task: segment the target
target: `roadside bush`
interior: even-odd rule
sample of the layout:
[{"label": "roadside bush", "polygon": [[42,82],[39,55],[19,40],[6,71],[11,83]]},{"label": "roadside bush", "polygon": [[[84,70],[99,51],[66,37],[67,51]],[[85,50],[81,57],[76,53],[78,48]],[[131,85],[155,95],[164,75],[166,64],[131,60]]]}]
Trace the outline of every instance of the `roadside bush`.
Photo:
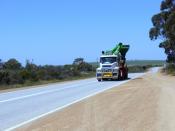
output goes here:
[{"label": "roadside bush", "polygon": [[8,61],[3,64],[5,65],[3,65],[5,69],[14,70],[18,70],[22,68],[22,66],[20,62],[19,62],[15,59],[12,59],[8,60]]},{"label": "roadside bush", "polygon": [[8,86],[10,84],[10,80],[9,73],[8,71],[1,70],[0,73],[0,84],[3,85],[7,84]]},{"label": "roadside bush", "polygon": [[9,84],[23,84],[25,80],[24,80],[20,74],[20,71],[9,71]]},{"label": "roadside bush", "polygon": [[175,64],[167,64],[164,70],[166,73],[173,75],[175,75]]},{"label": "roadside bush", "polygon": [[95,71],[95,68],[91,65],[87,63],[82,59],[82,62],[74,62],[73,64],[61,66],[46,65],[42,66],[37,66],[36,64],[32,63],[29,61],[26,62],[26,66],[24,68],[21,63],[20,63],[15,59],[11,59],[4,63],[1,61],[0,76],[0,85],[8,85],[23,84],[27,83],[28,84],[33,83],[44,80],[44,81],[51,80],[64,80],[71,79],[75,77],[85,76],[85,73],[87,77],[88,72],[92,72]]},{"label": "roadside bush", "polygon": [[139,72],[144,72],[148,70],[149,67],[150,69],[151,65],[146,65],[148,66],[129,66],[128,69],[130,73],[139,73],[137,72],[141,73]]}]

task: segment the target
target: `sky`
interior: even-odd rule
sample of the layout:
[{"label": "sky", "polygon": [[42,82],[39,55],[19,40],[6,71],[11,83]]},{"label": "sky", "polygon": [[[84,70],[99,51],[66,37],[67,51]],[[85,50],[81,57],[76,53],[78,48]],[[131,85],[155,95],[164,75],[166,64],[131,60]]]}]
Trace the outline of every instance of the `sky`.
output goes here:
[{"label": "sky", "polygon": [[160,6],[161,0],[118,0],[0,0],[0,59],[6,61],[11,58],[15,58],[24,64],[27,59],[30,60],[39,65],[51,64],[56,65],[71,64],[76,57],[83,57],[87,62],[97,61],[101,54],[102,50],[112,49],[117,43],[122,42],[131,46],[131,47],[127,55],[127,59],[132,60],[161,60],[166,58],[163,49],[158,48],[160,40],[152,41],[149,38],[149,30],[152,26],[151,19],[152,16],[160,11]]}]

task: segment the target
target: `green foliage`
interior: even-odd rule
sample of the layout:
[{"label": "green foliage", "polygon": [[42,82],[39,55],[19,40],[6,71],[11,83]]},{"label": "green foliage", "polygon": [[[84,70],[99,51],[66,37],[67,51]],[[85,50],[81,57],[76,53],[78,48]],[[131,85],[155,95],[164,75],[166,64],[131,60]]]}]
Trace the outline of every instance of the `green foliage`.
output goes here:
[{"label": "green foliage", "polygon": [[4,68],[6,69],[13,70],[17,70],[21,69],[22,65],[15,59],[12,59],[8,60],[8,61],[4,63]]},{"label": "green foliage", "polygon": [[83,63],[84,61],[84,59],[82,58],[76,58],[73,62],[73,64],[77,65]]},{"label": "green foliage", "polygon": [[82,72],[93,71],[93,66],[85,62],[82,63],[81,62],[78,66],[77,64],[77,70],[81,71]]},{"label": "green foliage", "polygon": [[[66,80],[74,78],[79,77],[87,76],[87,74],[91,74],[91,72],[95,72],[95,68],[91,65],[83,61],[81,62],[77,62],[76,64],[60,66],[46,65],[42,66],[38,66],[35,64],[29,61],[26,62],[26,66],[24,67],[22,67],[21,63],[20,63],[15,59],[11,59],[4,63],[1,61],[0,60],[1,65],[3,65],[1,69],[0,67],[0,85],[7,85],[24,84],[28,83],[30,86],[30,83],[37,83],[41,81],[63,80]],[[78,60],[80,59],[75,59]]]},{"label": "green foliage", "polygon": [[10,84],[9,72],[5,70],[1,70],[0,73],[0,82],[1,86],[3,84]]},{"label": "green foliage", "polygon": [[151,40],[155,40],[159,38],[161,38],[163,39],[163,43],[162,41],[159,46],[160,48],[164,48],[167,56],[167,62],[170,63],[175,63],[175,0],[163,0],[160,8],[161,12],[153,16],[152,19],[153,26],[150,30],[149,32],[149,36]]},{"label": "green foliage", "polygon": [[153,67],[150,65],[143,66],[141,65],[135,65],[133,66],[129,66],[128,69],[129,73],[139,73],[147,71],[150,67]]},{"label": "green foliage", "polygon": [[154,66],[163,66],[165,62],[166,61],[160,60],[127,60],[127,65],[130,66],[139,66],[137,65],[141,66],[145,66],[149,65]]},{"label": "green foliage", "polygon": [[175,76],[175,64],[166,64],[168,65],[164,68],[164,72],[166,72],[167,73]]}]

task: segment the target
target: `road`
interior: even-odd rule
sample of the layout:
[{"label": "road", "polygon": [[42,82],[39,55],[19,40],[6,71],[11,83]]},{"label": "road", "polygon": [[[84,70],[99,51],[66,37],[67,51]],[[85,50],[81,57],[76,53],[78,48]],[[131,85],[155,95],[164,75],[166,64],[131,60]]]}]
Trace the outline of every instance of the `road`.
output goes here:
[{"label": "road", "polygon": [[129,74],[129,80],[123,81],[115,81],[99,82],[94,78],[69,82],[64,83],[47,85],[35,88],[33,88],[4,93],[0,93],[0,130],[13,130],[23,125],[31,122],[42,117],[47,115],[64,108],[77,102],[107,90],[125,83],[133,79],[143,75],[142,73],[132,73],[134,74]]},{"label": "road", "polygon": [[175,77],[159,72],[155,72],[158,70],[153,70],[138,78],[134,79],[115,88],[112,88],[89,98],[85,99],[59,111],[53,113],[24,125],[16,129],[16,131],[48,131],[46,130],[53,131],[175,131],[175,85]]}]

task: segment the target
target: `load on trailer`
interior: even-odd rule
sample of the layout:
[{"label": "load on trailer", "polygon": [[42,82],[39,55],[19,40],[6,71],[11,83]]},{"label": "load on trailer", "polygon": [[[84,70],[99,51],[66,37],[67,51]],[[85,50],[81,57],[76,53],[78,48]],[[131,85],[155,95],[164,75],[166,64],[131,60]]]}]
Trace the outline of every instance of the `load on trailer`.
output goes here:
[{"label": "load on trailer", "polygon": [[120,43],[116,45],[116,47],[111,50],[103,51],[102,52],[102,56],[100,58],[100,63],[99,68],[97,68],[96,72],[96,76],[98,81],[107,80],[123,80],[128,78],[128,70],[126,62],[126,54],[128,51],[130,47],[129,45],[125,45],[121,43]]}]

